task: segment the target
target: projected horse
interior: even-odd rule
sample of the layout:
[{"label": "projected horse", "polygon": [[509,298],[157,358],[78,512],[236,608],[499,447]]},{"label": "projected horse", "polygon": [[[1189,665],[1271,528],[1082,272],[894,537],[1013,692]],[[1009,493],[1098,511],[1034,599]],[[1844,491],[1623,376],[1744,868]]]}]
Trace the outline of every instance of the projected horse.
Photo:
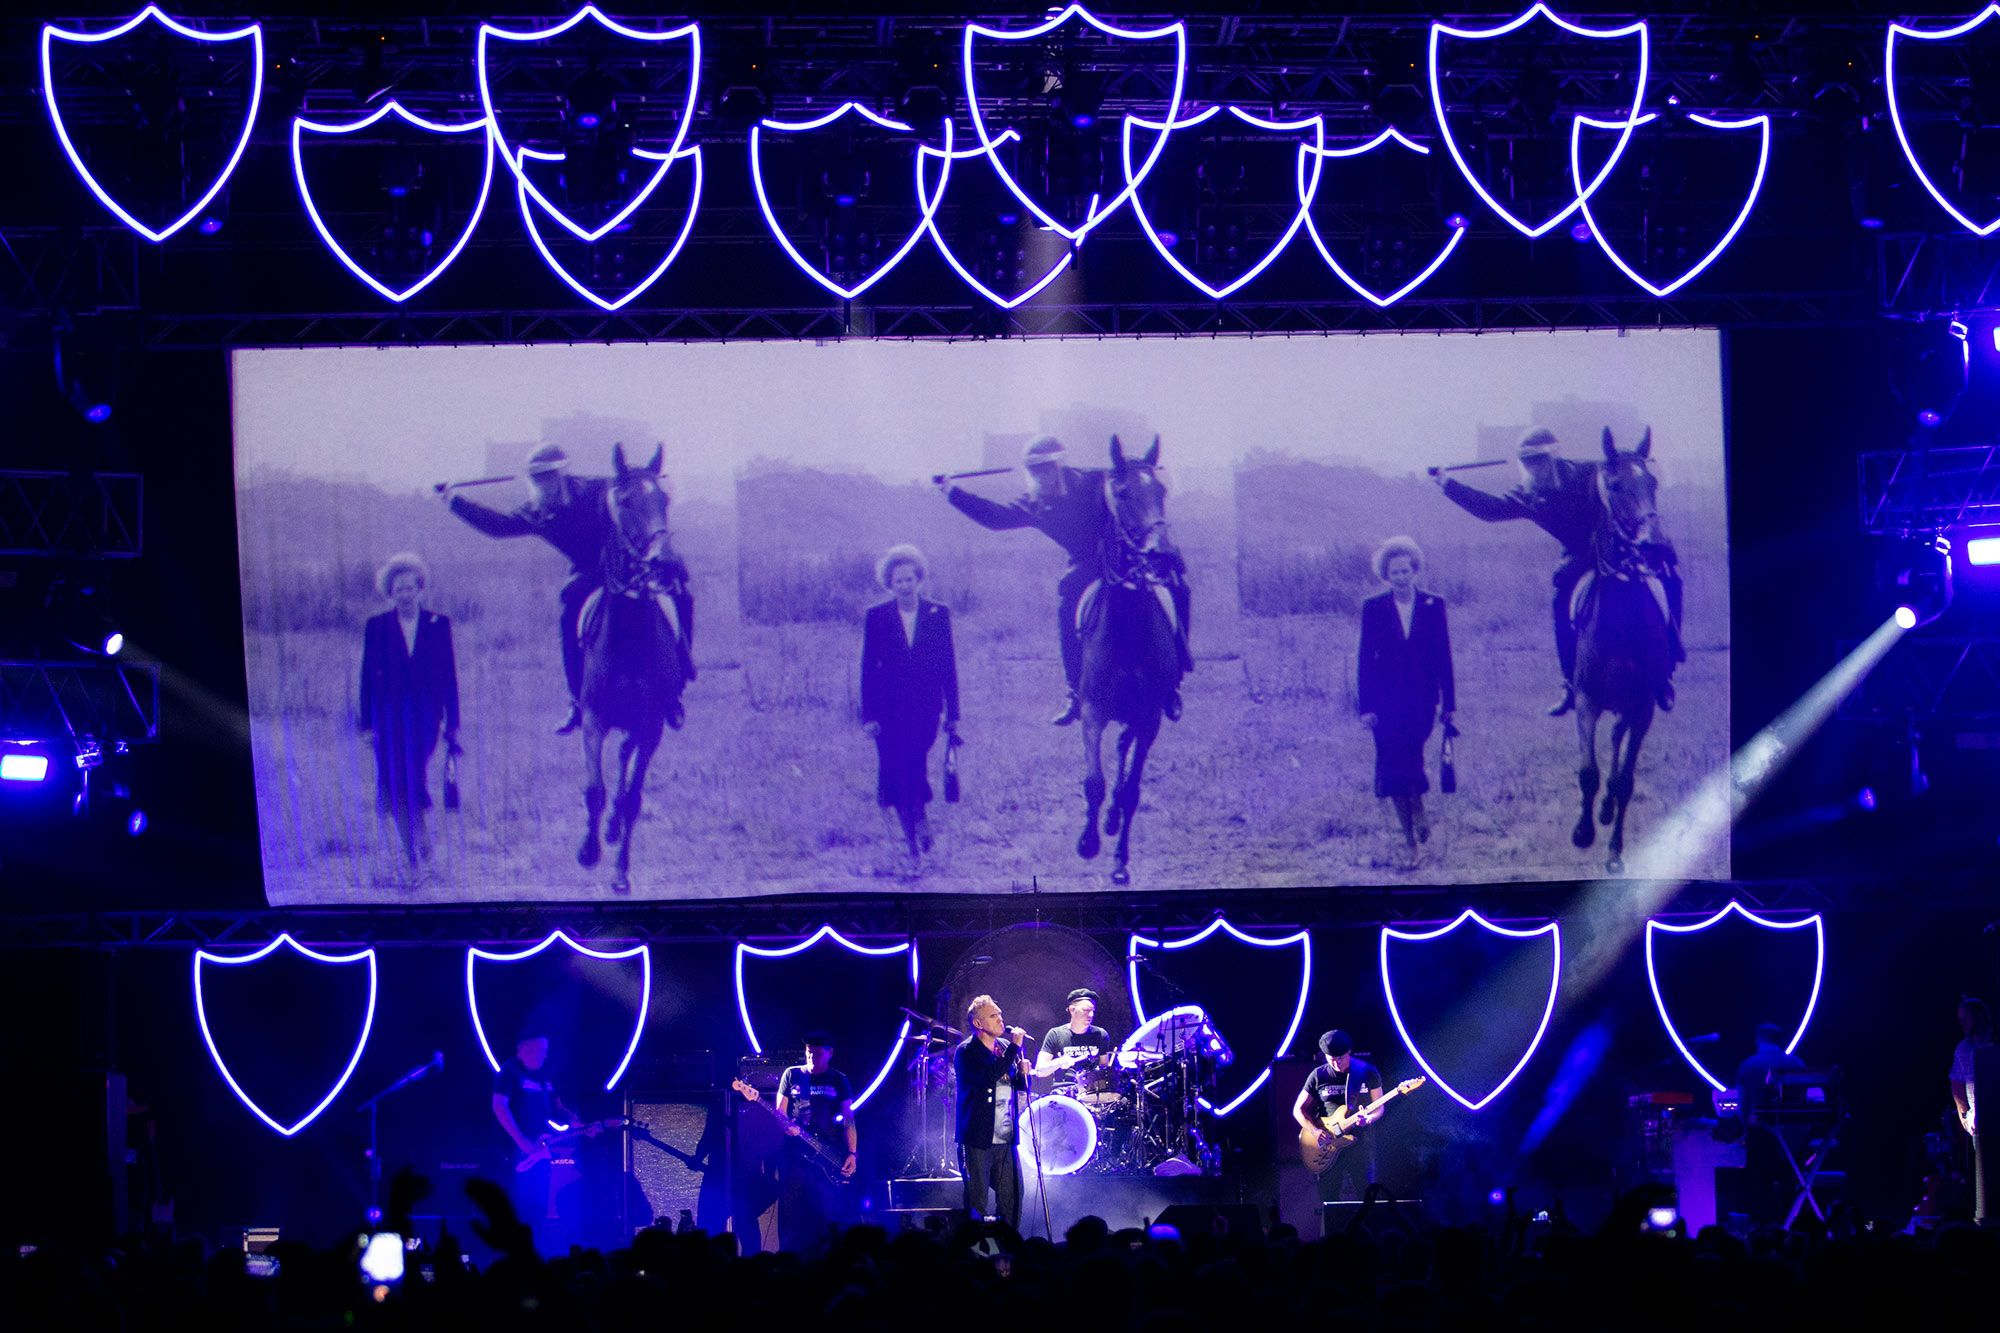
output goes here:
[{"label": "projected horse", "polygon": [[[1180,649],[1171,612],[1171,589],[1182,565],[1167,536],[1164,483],[1157,477],[1160,439],[1141,457],[1129,460],[1115,435],[1110,444],[1112,468],[1105,481],[1106,521],[1100,577],[1079,606],[1082,658],[1079,687],[1085,760],[1086,824],[1076,843],[1079,857],[1093,859],[1100,853],[1099,812],[1103,810],[1103,834],[1117,836],[1112,882],[1128,884],[1130,840],[1146,761],[1182,674]],[[1107,726],[1122,724],[1117,741],[1118,773],[1109,804],[1100,744]]]},{"label": "projected horse", "polygon": [[[685,584],[685,569],[671,550],[668,528],[668,498],[660,477],[662,454],[658,448],[643,467],[629,466],[620,445],[613,451],[614,472],[608,496],[615,531],[605,554],[606,585],[584,607],[580,636],[583,658],[580,699],[586,778],[587,829],[576,858],[584,868],[598,864],[603,841],[618,845],[613,889],[629,892],[631,855],[647,770],[670,719],[678,722],[686,679],[675,627],[669,620],[670,597]],[[613,729],[625,733],[618,751],[618,782],[608,806],[602,759],[605,741]]]},{"label": "projected horse", "polygon": [[1578,850],[1591,847],[1595,839],[1591,808],[1601,785],[1596,742],[1600,716],[1612,713],[1611,763],[1596,821],[1611,828],[1606,866],[1608,873],[1621,873],[1626,813],[1634,792],[1637,760],[1673,662],[1672,637],[1661,591],[1647,563],[1644,548],[1665,543],[1656,506],[1657,480],[1648,469],[1652,437],[1648,428],[1635,450],[1620,453],[1608,428],[1602,437],[1604,460],[1597,479],[1605,513],[1595,539],[1596,563],[1573,602],[1577,633],[1575,713],[1581,760],[1578,778],[1582,809],[1571,839]]}]

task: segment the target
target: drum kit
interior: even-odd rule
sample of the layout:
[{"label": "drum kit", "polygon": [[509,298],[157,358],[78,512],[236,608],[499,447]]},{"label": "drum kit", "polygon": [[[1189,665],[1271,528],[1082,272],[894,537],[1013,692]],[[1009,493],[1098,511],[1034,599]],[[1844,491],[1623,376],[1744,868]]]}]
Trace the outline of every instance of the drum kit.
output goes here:
[{"label": "drum kit", "polygon": [[[1108,1063],[1087,1065],[1059,1073],[1050,1091],[1029,1101],[1020,1141],[1023,1169],[1050,1177],[1078,1174],[1181,1176],[1218,1173],[1221,1155],[1203,1134],[1204,1093],[1213,1087],[1216,1070],[1234,1060],[1230,1047],[1199,1005],[1183,1005],[1149,1019],[1121,1044]],[[906,1009],[912,1021],[910,1041],[917,1047],[908,1067],[919,1110],[919,1145],[910,1165],[926,1174],[953,1174],[954,1153],[950,1141],[953,1098],[951,1044],[963,1035],[927,1015]]]}]

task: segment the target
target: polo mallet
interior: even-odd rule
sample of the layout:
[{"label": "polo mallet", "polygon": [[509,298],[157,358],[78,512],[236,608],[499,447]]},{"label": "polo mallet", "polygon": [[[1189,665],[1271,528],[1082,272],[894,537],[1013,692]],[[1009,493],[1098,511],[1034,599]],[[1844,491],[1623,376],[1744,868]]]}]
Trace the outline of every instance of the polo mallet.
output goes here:
[{"label": "polo mallet", "polygon": [[1509,459],[1494,459],[1480,461],[1427,467],[1427,475],[1434,477],[1457,472],[1482,469],[1507,465],[1515,460]]},{"label": "polo mallet", "polygon": [[512,482],[520,479],[520,474],[507,474],[464,481],[433,484],[434,493],[442,494],[448,489],[459,489]]},{"label": "polo mallet", "polygon": [[934,474],[931,478],[933,485],[967,479],[1015,474],[1017,467],[1004,467],[949,473]]}]

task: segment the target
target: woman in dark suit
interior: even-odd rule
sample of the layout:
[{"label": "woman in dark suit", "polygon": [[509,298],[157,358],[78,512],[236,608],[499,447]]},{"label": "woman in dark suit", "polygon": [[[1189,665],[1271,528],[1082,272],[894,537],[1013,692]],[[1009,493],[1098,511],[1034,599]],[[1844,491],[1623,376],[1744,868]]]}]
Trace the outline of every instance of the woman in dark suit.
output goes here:
[{"label": "woman in dark suit", "polygon": [[1405,866],[1416,866],[1419,843],[1428,840],[1430,829],[1421,798],[1429,789],[1423,750],[1440,715],[1448,727],[1455,707],[1454,676],[1445,601],[1433,594],[1417,590],[1416,581],[1424,559],[1415,541],[1401,536],[1386,540],[1373,557],[1373,570],[1389,589],[1363,603],[1357,678],[1357,701],[1361,722],[1372,731],[1376,749],[1375,792],[1392,801],[1405,843]]},{"label": "woman in dark suit", "polygon": [[879,805],[896,811],[910,853],[912,874],[919,873],[933,840],[924,809],[933,796],[928,779],[928,756],[938,732],[941,713],[945,732],[955,737],[959,718],[959,691],[949,608],[918,595],[928,569],[923,554],[911,545],[897,545],[886,552],[877,565],[878,580],[893,597],[868,609],[866,617],[861,675],[861,716],[865,732],[875,740],[879,759],[877,793]]},{"label": "woman in dark suit", "polygon": [[377,779],[377,815],[393,820],[410,867],[418,872],[433,852],[424,812],[433,804],[428,790],[428,766],[442,732],[449,752],[456,752],[460,712],[455,660],[449,617],[421,608],[429,573],[421,557],[409,552],[392,555],[377,574],[377,590],[394,604],[391,609],[369,619],[365,627],[358,710],[359,731],[372,737]]}]

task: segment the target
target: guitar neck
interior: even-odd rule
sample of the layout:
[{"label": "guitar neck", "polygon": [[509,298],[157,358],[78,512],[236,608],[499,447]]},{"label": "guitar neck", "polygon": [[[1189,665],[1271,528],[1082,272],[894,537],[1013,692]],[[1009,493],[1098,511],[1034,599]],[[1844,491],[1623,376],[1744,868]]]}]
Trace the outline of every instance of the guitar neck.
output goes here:
[{"label": "guitar neck", "polygon": [[[1364,1117],[1376,1113],[1410,1089],[1400,1085],[1388,1090],[1379,1100],[1363,1104],[1357,1108],[1346,1108],[1351,1112],[1344,1122],[1345,1127],[1351,1128]],[[1337,1123],[1341,1121],[1341,1117],[1333,1116],[1326,1119]]]},{"label": "guitar neck", "polygon": [[[829,1166],[842,1167],[847,1155],[819,1139],[810,1131],[801,1126],[796,1141]],[[782,1126],[789,1127],[797,1123],[774,1106],[764,1101],[754,1088],[738,1080],[732,1082],[732,1088],[741,1093],[750,1104],[757,1107]]]}]

